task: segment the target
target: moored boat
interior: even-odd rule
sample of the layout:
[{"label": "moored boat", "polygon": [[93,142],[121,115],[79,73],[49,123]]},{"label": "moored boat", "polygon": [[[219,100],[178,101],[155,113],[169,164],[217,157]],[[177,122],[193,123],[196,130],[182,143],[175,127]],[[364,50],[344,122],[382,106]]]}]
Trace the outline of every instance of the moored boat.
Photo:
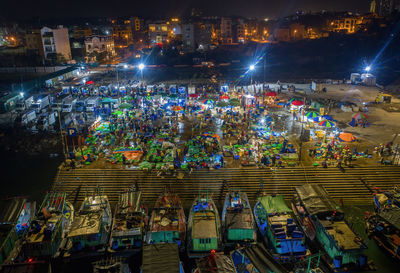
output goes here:
[{"label": "moored boat", "polygon": [[226,194],[224,205],[222,213],[222,224],[225,244],[250,243],[256,241],[256,236],[257,236],[255,228],[256,228],[252,211],[246,193],[238,191],[231,191]]},{"label": "moored boat", "polygon": [[34,203],[28,202],[26,198],[10,198],[5,200],[0,200],[0,269],[3,263],[4,264],[8,263],[8,261],[16,257],[18,253],[18,248],[21,244],[21,240],[28,230],[30,224],[35,213]]},{"label": "moored boat", "polygon": [[92,196],[87,196],[84,200],[78,212],[75,212],[75,216],[70,230],[67,237],[69,241],[67,246],[69,254],[79,252],[86,249],[101,249],[105,247],[108,241],[111,223],[111,208],[107,196],[103,195],[96,191]]},{"label": "moored boat", "polygon": [[161,195],[156,202],[152,212],[149,226],[149,230],[147,234],[146,239],[147,243],[155,243],[168,242],[172,243],[174,242],[178,244],[178,246],[183,247],[185,242],[186,230],[185,214],[180,200],[177,194],[166,192]]},{"label": "moored boat", "polygon": [[197,267],[194,272],[195,273],[235,273],[237,272],[235,268],[234,264],[231,258],[228,256],[222,254],[216,253],[212,253],[196,261]]},{"label": "moored boat", "polygon": [[143,246],[142,263],[141,273],[152,273],[156,272],[171,273],[184,273],[184,269],[179,257],[179,246],[175,243],[158,243],[156,244],[147,244]]},{"label": "moored boat", "polygon": [[258,228],[267,246],[275,258],[282,262],[287,262],[302,258],[309,254],[309,252],[305,243],[305,237],[302,231],[294,219],[294,216],[291,209],[286,204],[282,195],[273,196],[269,195],[258,197],[254,210],[254,214]]},{"label": "moored boat", "polygon": [[221,231],[221,226],[218,211],[212,199],[207,196],[203,197],[198,196],[194,201],[190,211],[188,223],[188,233],[187,237],[188,239],[187,250],[190,257],[201,257],[209,254],[210,251],[215,251],[220,249],[222,244]]},{"label": "moored boat", "polygon": [[38,257],[49,258],[54,256],[59,248],[65,234],[65,229],[69,228],[70,221],[68,220],[71,215],[71,207],[67,205],[65,193],[57,192],[48,192],[38,210],[34,219],[31,224],[27,234],[25,238],[25,242],[22,247],[23,255],[27,258],[40,258]]},{"label": "moored boat", "polygon": [[113,250],[132,249],[138,249],[142,247],[143,239],[147,225],[147,211],[142,202],[142,194],[140,190],[131,189],[120,194],[119,201],[116,208],[113,220],[113,224],[111,234],[111,247]]},{"label": "moored boat", "polygon": [[400,210],[399,205],[397,193],[386,192],[384,193],[376,193],[374,196],[375,212],[373,213],[367,212],[365,217],[366,221],[366,230],[369,237],[374,239],[379,246],[397,260],[400,260]]},{"label": "moored boat", "polygon": [[296,194],[294,198],[293,203],[300,221],[304,218],[308,218],[311,221],[315,236],[311,237],[310,241],[315,238],[313,242],[318,243],[318,247],[324,249],[327,255],[325,255],[327,264],[335,271],[345,272],[350,270],[368,268],[367,258],[364,254],[364,251],[367,247],[361,238],[352,230],[344,219],[344,214],[321,185],[315,185],[307,184],[295,188]]}]

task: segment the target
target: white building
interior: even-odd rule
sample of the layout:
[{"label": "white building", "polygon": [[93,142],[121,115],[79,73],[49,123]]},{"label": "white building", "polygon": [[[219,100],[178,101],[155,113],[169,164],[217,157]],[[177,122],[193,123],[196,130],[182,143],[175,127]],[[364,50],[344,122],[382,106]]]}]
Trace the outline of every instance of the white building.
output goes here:
[{"label": "white building", "polygon": [[115,50],[115,46],[114,41],[112,36],[100,35],[96,35],[94,36],[90,36],[85,39],[85,43],[86,53],[89,54],[95,52],[99,53],[106,52],[107,52],[109,56],[114,56],[116,55]]},{"label": "white building", "polygon": [[57,54],[61,54],[65,59],[67,61],[71,60],[71,52],[68,31],[68,29],[61,26],[56,27],[58,28],[52,29],[47,27],[43,27],[40,31],[42,41],[44,56],[45,59],[50,59],[55,57],[58,58]]}]

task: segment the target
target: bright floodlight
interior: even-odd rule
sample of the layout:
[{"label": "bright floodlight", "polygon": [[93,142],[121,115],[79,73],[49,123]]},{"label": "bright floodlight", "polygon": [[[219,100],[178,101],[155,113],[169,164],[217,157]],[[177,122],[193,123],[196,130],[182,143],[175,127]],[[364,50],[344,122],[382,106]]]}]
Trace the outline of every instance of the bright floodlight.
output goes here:
[{"label": "bright floodlight", "polygon": [[140,65],[139,63],[139,69],[142,70],[143,70],[145,66],[144,65],[142,62]]},{"label": "bright floodlight", "polygon": [[20,92],[20,96],[23,97],[24,96],[24,92]]},{"label": "bright floodlight", "polygon": [[127,63],[126,65],[125,63],[124,68],[127,69],[128,67]]},{"label": "bright floodlight", "polygon": [[369,72],[371,70],[371,66],[367,66],[365,69],[365,71]]},{"label": "bright floodlight", "polygon": [[255,65],[250,65],[249,69],[251,70],[251,71],[255,69]]}]

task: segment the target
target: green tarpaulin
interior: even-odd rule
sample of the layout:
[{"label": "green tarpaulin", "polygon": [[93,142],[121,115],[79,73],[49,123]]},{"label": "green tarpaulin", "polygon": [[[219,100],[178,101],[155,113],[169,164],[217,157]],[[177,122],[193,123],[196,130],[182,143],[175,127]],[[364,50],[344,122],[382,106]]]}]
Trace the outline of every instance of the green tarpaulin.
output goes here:
[{"label": "green tarpaulin", "polygon": [[267,213],[285,213],[292,212],[292,211],[287,205],[284,199],[283,195],[279,195],[275,196],[268,196],[258,197],[258,201],[260,202]]}]

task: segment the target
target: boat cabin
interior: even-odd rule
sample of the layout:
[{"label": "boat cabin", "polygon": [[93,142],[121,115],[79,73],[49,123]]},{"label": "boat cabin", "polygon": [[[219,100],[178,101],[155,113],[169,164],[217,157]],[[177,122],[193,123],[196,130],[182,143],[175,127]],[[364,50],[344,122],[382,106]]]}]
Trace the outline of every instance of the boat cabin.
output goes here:
[{"label": "boat cabin", "polygon": [[213,203],[208,201],[205,199],[200,199],[194,204],[192,208],[193,212],[192,225],[192,235],[193,251],[209,251],[214,249],[218,249],[218,238],[217,215]]}]

